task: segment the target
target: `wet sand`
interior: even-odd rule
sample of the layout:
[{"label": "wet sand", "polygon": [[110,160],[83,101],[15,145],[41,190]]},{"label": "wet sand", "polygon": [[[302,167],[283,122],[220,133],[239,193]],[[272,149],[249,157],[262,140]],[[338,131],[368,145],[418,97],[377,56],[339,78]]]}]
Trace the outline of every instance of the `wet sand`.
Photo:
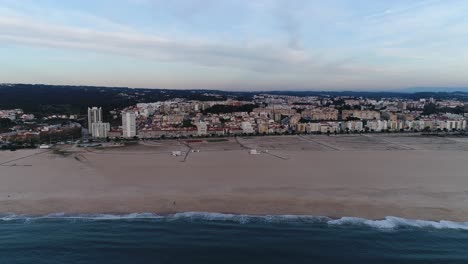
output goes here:
[{"label": "wet sand", "polygon": [[[68,149],[69,154],[65,155],[43,150],[24,150],[13,152],[0,152],[0,212],[9,212],[23,214],[44,214],[60,212],[73,213],[120,213],[143,212],[167,213],[195,211],[249,214],[292,214],[321,215],[333,217],[354,216],[375,219],[391,216],[419,219],[468,221],[468,141],[464,138],[436,138],[389,136],[356,136],[331,137],[319,136],[266,137],[230,139],[226,142],[185,143],[173,140],[144,142],[121,148],[97,149]],[[176,157],[169,155],[172,150],[180,150],[189,155]],[[248,150],[253,148],[265,152],[259,155],[249,155]]]}]

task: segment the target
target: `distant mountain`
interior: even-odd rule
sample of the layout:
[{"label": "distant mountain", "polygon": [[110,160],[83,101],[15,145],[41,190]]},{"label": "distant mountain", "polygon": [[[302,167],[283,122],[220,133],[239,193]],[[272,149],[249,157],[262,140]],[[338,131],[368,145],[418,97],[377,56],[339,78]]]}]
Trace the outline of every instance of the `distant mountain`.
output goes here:
[{"label": "distant mountain", "polygon": [[411,93],[430,92],[450,92],[448,93],[457,92],[468,92],[468,87],[411,87],[409,88],[395,90],[395,92],[407,93]]}]

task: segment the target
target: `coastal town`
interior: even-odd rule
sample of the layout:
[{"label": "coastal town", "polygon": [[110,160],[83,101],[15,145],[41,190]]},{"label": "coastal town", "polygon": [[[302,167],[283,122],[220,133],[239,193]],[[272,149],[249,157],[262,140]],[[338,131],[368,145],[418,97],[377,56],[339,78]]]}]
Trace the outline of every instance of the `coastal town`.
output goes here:
[{"label": "coastal town", "polygon": [[10,142],[27,144],[32,142],[45,144],[74,142],[80,140],[157,139],[174,138],[209,137],[261,135],[320,134],[331,135],[357,133],[407,133],[411,132],[430,133],[453,133],[466,131],[468,118],[467,103],[460,100],[437,100],[433,98],[422,98],[418,100],[410,100],[398,98],[383,98],[379,100],[361,97],[341,96],[307,96],[303,97],[283,95],[257,94],[249,101],[234,100],[204,101],[188,100],[181,98],[150,103],[141,103],[121,109],[110,110],[106,115],[109,120],[105,120],[102,107],[96,106],[89,106],[87,116],[79,113],[66,115],[60,114],[46,116],[39,118],[20,109],[8,109],[0,110],[0,119],[4,128],[7,123],[11,126],[1,129],[0,138],[3,149]]},{"label": "coastal town", "polygon": [[286,95],[260,94],[251,100],[222,99],[214,100],[171,99],[152,103],[139,103],[119,108],[110,108],[100,104],[86,106],[84,114],[34,114],[18,109],[1,112],[14,125],[2,134],[2,149],[0,154],[1,185],[0,209],[7,212],[46,214],[57,212],[93,214],[103,212],[156,212],[164,214],[183,212],[218,212],[261,215],[274,214],[349,216],[380,219],[391,214],[408,218],[464,220],[468,212],[466,202],[468,138],[466,134],[465,103],[461,100],[427,98],[423,100],[405,100],[401,98],[376,99],[353,97],[293,97]]}]

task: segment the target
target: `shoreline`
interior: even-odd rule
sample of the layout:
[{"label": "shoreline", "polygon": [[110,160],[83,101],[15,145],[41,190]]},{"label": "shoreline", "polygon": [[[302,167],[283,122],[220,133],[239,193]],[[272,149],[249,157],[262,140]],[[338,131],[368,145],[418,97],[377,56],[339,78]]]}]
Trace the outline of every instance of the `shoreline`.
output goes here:
[{"label": "shoreline", "polygon": [[[183,207],[191,210],[183,210],[169,209],[168,206],[133,206],[127,210],[111,209],[114,206],[109,206],[117,201],[106,201],[102,199],[93,199],[67,202],[62,199],[46,199],[44,200],[18,200],[5,202],[5,201],[0,202],[0,216],[9,214],[20,215],[31,217],[39,217],[56,214],[77,215],[98,215],[102,214],[119,215],[147,213],[165,216],[182,213],[192,212],[212,214],[222,214],[256,216],[260,217],[267,216],[294,216],[327,217],[331,219],[339,219],[345,217],[361,218],[371,220],[382,220],[388,217],[395,217],[414,220],[441,221],[468,222],[467,211],[460,212],[455,215],[451,214],[442,208],[400,208],[394,205],[388,205],[382,204],[378,205],[360,204],[350,204],[338,202],[334,203],[319,201],[315,201],[309,202],[314,208],[292,209],[285,209],[284,206],[288,206],[292,203],[287,202],[274,209],[278,204],[259,201],[248,200],[256,206],[263,208],[254,210],[242,208],[242,201],[237,204],[228,203],[222,200],[218,203],[199,206],[193,206],[189,203]],[[81,203],[93,203],[100,204],[95,208],[82,207]],[[43,207],[45,203],[56,203],[57,205],[51,206],[46,209],[38,209],[38,207]],[[162,201],[170,203],[165,199],[153,201],[156,203]],[[227,210],[221,210],[224,208],[231,208]],[[131,203],[136,201],[125,201]],[[385,206],[384,210],[380,209]]]},{"label": "shoreline", "polygon": [[[43,215],[54,213],[81,214],[98,214],[103,213],[122,214],[140,212],[171,214],[183,212],[203,212],[260,215],[310,215],[325,216],[337,219],[341,217],[359,217],[367,219],[383,219],[389,215],[409,219],[444,220],[460,222],[468,220],[468,178],[465,173],[468,169],[468,139],[462,138],[456,141],[440,138],[369,137],[365,136],[313,137],[300,138],[292,135],[281,139],[264,137],[240,138],[245,147],[267,152],[257,155],[250,155],[247,149],[234,140],[219,142],[206,142],[187,145],[177,141],[157,141],[125,147],[94,150],[78,149],[64,149],[68,154],[64,156],[51,152],[33,156],[35,150],[24,150],[13,152],[0,152],[0,163],[11,160],[17,160],[0,167],[0,213]],[[188,153],[187,157],[172,157],[170,152],[176,150]],[[189,152],[190,148],[202,150],[194,153]]]},{"label": "shoreline", "polygon": [[75,214],[55,213],[44,215],[39,215],[33,216],[25,214],[21,215],[15,214],[0,214],[0,222],[24,222],[29,224],[38,221],[50,220],[57,221],[72,221],[74,224],[77,221],[103,221],[107,222],[120,221],[134,221],[169,222],[178,221],[191,222],[195,221],[200,222],[229,222],[244,225],[261,223],[262,225],[280,224],[325,225],[329,227],[337,226],[360,227],[365,227],[383,231],[396,230],[403,228],[438,230],[450,229],[453,230],[468,230],[468,222],[461,222],[442,220],[410,219],[392,216],[387,216],[381,219],[369,219],[358,217],[349,217],[345,216],[337,218],[333,218],[325,216],[305,215],[260,215],[236,214],[209,212],[180,212],[172,214],[138,213],[118,214]]}]

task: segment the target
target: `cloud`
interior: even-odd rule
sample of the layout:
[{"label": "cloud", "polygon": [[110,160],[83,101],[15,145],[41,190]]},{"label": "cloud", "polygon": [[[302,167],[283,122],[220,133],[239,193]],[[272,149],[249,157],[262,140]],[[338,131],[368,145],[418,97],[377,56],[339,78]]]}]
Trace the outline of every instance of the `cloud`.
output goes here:
[{"label": "cloud", "polygon": [[[114,23],[108,20],[91,17],[93,21],[105,21],[111,30],[100,30],[74,26],[64,26],[36,20],[20,15],[10,15],[0,16],[0,40],[5,43],[15,43],[24,45],[71,49],[128,56],[144,59],[168,62],[187,62],[199,65],[213,67],[225,67],[266,73],[287,74],[298,74],[307,72],[309,74],[331,70],[331,65],[335,65],[335,72],[340,73],[347,72],[349,67],[342,67],[331,61],[321,61],[303,50],[299,50],[297,45],[291,46],[283,46],[272,43],[259,43],[249,42],[241,44],[205,39],[193,39],[187,38],[179,39],[141,33],[134,29]],[[74,16],[86,20],[89,16],[73,14]]]},{"label": "cloud", "polygon": [[165,60],[180,60],[182,59],[193,60],[198,63],[203,63],[203,61],[198,61],[202,56],[207,60],[219,59],[232,60],[237,59],[255,62],[265,62],[270,63],[274,61],[284,63],[294,62],[288,58],[289,50],[277,50],[271,47],[240,47],[207,42],[178,41],[165,38],[137,33],[124,32],[120,31],[112,32],[75,27],[53,25],[25,19],[16,18],[0,17],[0,37],[5,41],[14,41],[18,43],[58,47],[83,49],[100,52],[109,52],[124,55],[142,57]]},{"label": "cloud", "polygon": [[302,24],[296,12],[298,11],[303,4],[298,4],[299,2],[288,1],[286,2],[281,2],[275,9],[275,13],[281,29],[286,33],[288,40],[288,47],[292,49],[302,49],[301,36],[301,32]]},{"label": "cloud", "polygon": [[[435,79],[434,72],[445,77],[468,82],[458,71],[448,71],[447,68],[465,67],[468,54],[468,4],[461,0],[445,1],[418,1],[364,2],[365,6],[357,6],[344,0],[314,1],[259,0],[255,1],[139,0],[102,1],[111,4],[115,3],[116,13],[89,8],[64,9],[54,5],[39,5],[34,1],[0,0],[0,43],[31,47],[47,47],[66,51],[67,57],[73,57],[76,50],[99,54],[109,54],[116,58],[123,56],[133,58],[140,62],[160,62],[178,64],[193,68],[194,74],[202,68],[232,72],[231,77],[242,71],[242,83],[258,84],[260,80],[268,85],[289,83],[295,87],[359,87],[421,85],[418,81],[427,83]],[[226,78],[226,83],[236,81]],[[84,4],[92,6],[94,2]]]}]

